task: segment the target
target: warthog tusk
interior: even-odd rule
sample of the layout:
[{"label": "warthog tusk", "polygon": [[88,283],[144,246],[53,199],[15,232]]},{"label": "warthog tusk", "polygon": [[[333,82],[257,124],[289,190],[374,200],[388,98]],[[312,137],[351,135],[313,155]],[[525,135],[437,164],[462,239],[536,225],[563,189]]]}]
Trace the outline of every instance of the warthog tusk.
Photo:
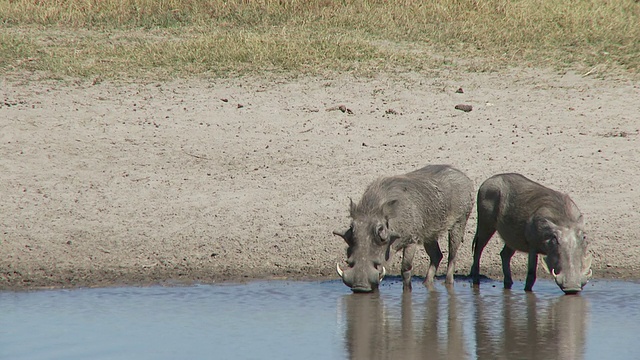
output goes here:
[{"label": "warthog tusk", "polygon": [[339,263],[336,263],[336,269],[338,274],[342,279],[344,274],[343,272],[339,265]]},{"label": "warthog tusk", "polygon": [[382,266],[382,270],[381,274],[379,278],[379,281],[382,281],[383,277],[384,278],[386,274],[386,270],[385,270],[384,266]]},{"label": "warthog tusk", "polygon": [[557,280],[557,276],[559,276],[555,273],[555,269],[552,269],[551,271],[552,277],[553,275],[554,280]]},{"label": "warthog tusk", "polygon": [[593,273],[592,269],[589,269],[589,272],[587,274],[587,279],[590,279],[591,278]]}]

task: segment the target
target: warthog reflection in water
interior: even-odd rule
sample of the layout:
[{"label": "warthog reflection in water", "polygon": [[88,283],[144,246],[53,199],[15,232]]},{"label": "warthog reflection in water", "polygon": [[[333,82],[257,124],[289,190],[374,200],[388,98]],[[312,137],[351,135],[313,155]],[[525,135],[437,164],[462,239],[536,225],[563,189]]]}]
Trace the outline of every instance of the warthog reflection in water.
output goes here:
[{"label": "warthog reflection in water", "polygon": [[[419,304],[414,308],[411,292],[403,292],[401,302],[401,313],[399,318],[388,311],[378,293],[365,295],[355,294],[343,297],[347,323],[345,337],[347,351],[350,359],[414,359],[418,358],[441,359],[465,359],[470,358],[468,351],[464,346],[465,338],[463,332],[462,321],[458,317],[459,304],[452,289],[445,291],[450,294],[446,298],[438,291],[433,291],[427,295],[424,304]],[[445,306],[448,312],[442,313],[442,306]]]},{"label": "warthog reflection in water", "polygon": [[[580,296],[565,296],[550,300],[541,300],[532,293],[514,295],[507,291],[497,294],[485,295],[481,293],[458,295],[453,287],[442,291],[438,290],[419,295],[403,292],[400,302],[400,315],[388,302],[383,301],[379,293],[363,294],[351,294],[342,298],[342,311],[346,317],[345,346],[350,359],[520,359],[579,359],[583,357],[585,346],[588,306],[587,300]],[[425,295],[424,302],[415,300]]]},{"label": "warthog reflection in water", "polygon": [[475,324],[477,359],[580,359],[584,357],[587,322],[589,309],[588,301],[580,296],[563,296],[553,300],[549,306],[545,306],[547,302],[539,299],[534,293],[525,293],[524,298],[505,291],[502,298],[476,296],[475,303],[476,315]]}]

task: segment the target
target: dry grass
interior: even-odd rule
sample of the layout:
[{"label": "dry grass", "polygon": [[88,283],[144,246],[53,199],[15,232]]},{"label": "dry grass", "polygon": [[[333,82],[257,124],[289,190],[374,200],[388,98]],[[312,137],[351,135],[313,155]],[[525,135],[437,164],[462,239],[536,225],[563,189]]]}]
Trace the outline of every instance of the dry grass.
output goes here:
[{"label": "dry grass", "polygon": [[472,60],[481,70],[511,65],[553,66],[589,69],[595,66],[617,68],[636,74],[640,72],[640,6],[635,0],[598,1],[594,0],[446,0],[415,1],[315,0],[304,1],[288,0],[162,0],[0,0],[0,67],[6,71],[43,71],[54,76],[87,76],[122,77],[236,73],[274,71],[319,73],[326,70],[374,72],[383,69],[407,69],[422,70],[447,66],[430,54],[439,54],[451,59]]}]

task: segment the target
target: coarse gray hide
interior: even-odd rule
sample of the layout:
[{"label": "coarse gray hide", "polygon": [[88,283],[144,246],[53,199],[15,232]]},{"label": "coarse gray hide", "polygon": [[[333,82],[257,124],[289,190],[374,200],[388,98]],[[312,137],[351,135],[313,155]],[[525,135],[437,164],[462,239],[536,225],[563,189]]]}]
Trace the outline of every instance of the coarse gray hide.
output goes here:
[{"label": "coarse gray hide", "polygon": [[505,288],[511,288],[512,284],[510,261],[516,251],[528,252],[528,269],[525,286],[525,291],[531,291],[536,279],[536,272],[539,253],[543,256],[543,265],[552,276],[561,290],[568,294],[574,294],[581,291],[591,277],[591,256],[588,251],[588,241],[585,233],[583,216],[578,208],[568,195],[555,191],[537,183],[519,174],[498,174],[488,179],[480,186],[477,198],[478,222],[473,244],[474,260],[471,271],[474,284],[479,284],[480,260],[483,249],[496,231],[504,241],[504,247],[501,253]]},{"label": "coarse gray hide", "polygon": [[406,174],[381,178],[370,184],[357,204],[351,201],[350,206],[351,223],[348,229],[334,232],[345,240],[348,245],[346,267],[337,266],[337,271],[345,284],[355,292],[369,292],[377,289],[386,272],[385,265],[396,251],[403,250],[403,257],[401,267],[404,291],[411,291],[411,279],[412,261],[418,245],[423,245],[430,258],[430,263],[425,280],[427,287],[432,284],[438,266],[443,256],[437,240],[448,233],[449,253],[446,283],[452,285],[457,251],[463,240],[466,223],[474,203],[474,187],[472,181],[462,172],[448,165],[431,165]]}]

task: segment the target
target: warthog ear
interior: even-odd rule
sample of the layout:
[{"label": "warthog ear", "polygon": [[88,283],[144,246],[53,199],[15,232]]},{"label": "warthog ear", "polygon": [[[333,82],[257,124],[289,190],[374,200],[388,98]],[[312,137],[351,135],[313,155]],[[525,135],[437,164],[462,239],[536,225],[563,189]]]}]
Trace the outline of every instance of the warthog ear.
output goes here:
[{"label": "warthog ear", "polygon": [[349,208],[350,214],[350,215],[353,219],[355,216],[354,216],[356,212],[356,205],[351,198],[349,198],[350,202]]},{"label": "warthog ear", "polygon": [[333,233],[335,235],[342,237],[347,243],[347,244],[351,245],[353,234],[353,230],[351,227],[346,230],[342,231],[338,230],[334,230]]},{"label": "warthog ear", "polygon": [[534,215],[530,223],[533,228],[531,228],[539,233],[545,233],[550,231],[548,230],[553,230],[557,228],[557,225],[546,216],[542,216],[537,214],[538,215]]},{"label": "warthog ear", "polygon": [[527,223],[525,229],[525,239],[532,242],[543,240],[545,243],[555,235],[557,227],[551,220],[546,217],[539,214],[535,214]]},{"label": "warthog ear", "polygon": [[382,213],[386,220],[393,218],[397,216],[397,212],[398,200],[393,200],[386,202],[382,207]]}]

